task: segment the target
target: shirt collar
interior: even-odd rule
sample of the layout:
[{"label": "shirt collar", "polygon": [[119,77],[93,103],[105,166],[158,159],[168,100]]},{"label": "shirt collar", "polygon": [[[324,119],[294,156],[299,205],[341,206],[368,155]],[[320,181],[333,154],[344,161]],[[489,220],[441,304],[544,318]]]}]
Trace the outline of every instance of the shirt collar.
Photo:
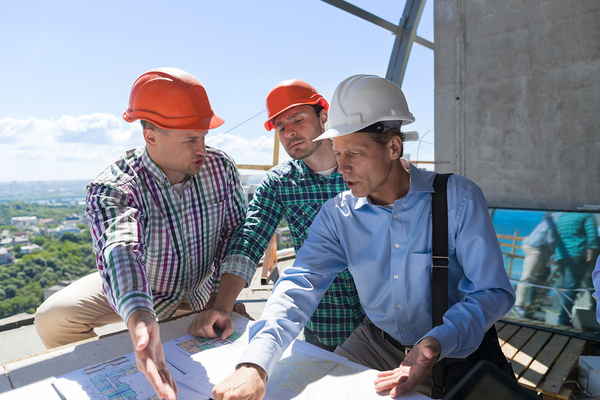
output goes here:
[{"label": "shirt collar", "polygon": [[336,177],[339,172],[338,171],[336,166],[336,168],[328,177],[317,174],[307,167],[303,160],[291,160],[299,166],[302,176],[306,176],[307,174],[317,179],[325,180]]},{"label": "shirt collar", "polygon": [[[411,163],[405,159],[401,159],[403,165],[406,169],[410,171],[409,180],[409,190],[406,196],[408,196],[413,193],[422,192],[434,192],[433,187],[426,174],[425,174]],[[367,204],[372,204],[368,198],[369,197],[364,197],[360,198],[357,198],[356,202],[355,209],[358,209],[362,207]]]},{"label": "shirt collar", "polygon": [[[158,184],[163,184],[169,187],[172,185],[168,178],[161,169],[151,158],[146,148],[145,147],[141,159],[144,167],[152,177]],[[185,184],[183,186],[184,189],[188,187],[191,184],[189,183],[193,177],[188,175],[186,178]]]}]

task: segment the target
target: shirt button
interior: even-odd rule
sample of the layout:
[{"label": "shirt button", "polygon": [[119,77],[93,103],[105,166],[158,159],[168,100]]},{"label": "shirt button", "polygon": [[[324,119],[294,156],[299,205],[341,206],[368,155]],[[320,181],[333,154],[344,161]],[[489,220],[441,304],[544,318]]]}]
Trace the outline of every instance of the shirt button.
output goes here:
[{"label": "shirt button", "polygon": [[305,215],[307,213],[303,212],[302,211],[302,215]]},{"label": "shirt button", "polygon": [[399,309],[403,308],[402,307],[402,305],[401,304],[397,304],[396,308],[397,307]]},{"label": "shirt button", "polygon": [[400,277],[397,275],[392,276],[395,278],[393,279],[397,279],[396,280]]},{"label": "shirt button", "polygon": [[393,215],[393,219],[397,219],[397,215],[395,212]]},{"label": "shirt button", "polygon": [[190,233],[186,233],[186,235],[189,239],[190,236]]},{"label": "shirt button", "polygon": [[394,247],[395,245],[395,248],[399,248],[400,247],[398,243],[395,243]]},{"label": "shirt button", "polygon": [[406,327],[402,327],[402,330],[405,331],[408,329]]}]

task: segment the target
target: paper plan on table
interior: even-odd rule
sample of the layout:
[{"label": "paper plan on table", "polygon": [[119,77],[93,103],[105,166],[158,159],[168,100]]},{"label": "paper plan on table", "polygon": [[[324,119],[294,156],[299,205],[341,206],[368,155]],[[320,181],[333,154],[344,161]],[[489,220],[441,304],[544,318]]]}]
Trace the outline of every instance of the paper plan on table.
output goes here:
[{"label": "paper plan on table", "polygon": [[[138,370],[134,354],[130,354],[66,374],[58,378],[53,385],[63,398],[67,400],[79,400],[83,399],[102,400],[160,400],[142,372]],[[207,399],[209,397],[199,397],[197,392],[182,385],[178,389],[178,399],[186,400]],[[180,378],[183,374],[170,370],[175,379]]]},{"label": "paper plan on table", "polygon": [[[75,399],[112,400],[159,400],[151,385],[137,367],[134,354],[125,355],[60,376],[53,384],[56,390],[67,400]],[[210,349],[224,346],[233,348],[238,347],[244,348],[248,344],[247,334],[244,336],[248,321],[244,318],[239,318],[234,321],[234,332],[227,340],[198,338],[189,335],[164,343],[163,347],[168,367],[171,374],[176,381],[181,381],[187,374],[204,372],[205,365],[194,360],[194,355]],[[211,396],[210,392],[203,396],[199,396],[198,392],[178,383],[178,399],[207,399]],[[233,346],[227,346],[235,343],[240,343]],[[217,332],[220,338],[221,332]]]},{"label": "paper plan on table", "polygon": [[216,330],[218,337],[215,339],[196,337],[189,335],[163,343],[164,354],[169,367],[173,366],[184,374],[196,374],[204,370],[207,364],[198,362],[198,355],[203,354],[210,350],[226,347],[225,353],[230,353],[229,357],[233,357],[237,354],[247,346],[248,340],[247,325],[249,321],[244,318],[239,318],[234,321],[234,331],[224,342],[219,338],[223,332]]},{"label": "paper plan on table", "polygon": [[[376,399],[380,400],[390,397],[378,395],[374,389],[374,383],[378,371],[367,368],[349,361],[342,357],[318,348],[297,339],[284,353],[268,380],[265,400],[293,399],[298,400],[317,400],[344,399],[353,400]],[[210,396],[213,386],[226,378],[234,372],[238,357],[231,359],[228,347],[221,347],[197,355],[194,359],[205,365],[210,365],[210,371],[187,375],[183,378],[182,383],[193,389]],[[428,399],[425,396],[412,392],[400,397],[408,399]],[[240,354],[245,349],[241,347]]]},{"label": "paper plan on table", "polygon": [[[268,381],[265,399],[270,400],[293,399],[302,400],[357,399],[385,399],[390,397],[377,395],[374,390],[374,381],[378,372],[349,361],[343,357],[296,339],[284,353]],[[162,344],[169,370],[178,385],[178,400],[206,400],[211,398],[213,386],[222,381],[234,372],[238,361],[248,344],[247,319],[239,318],[234,321],[234,333],[224,341],[219,338],[214,339],[198,338],[188,335]],[[65,400],[75,399],[110,400],[159,400],[150,384],[137,367],[133,353],[63,375],[52,384]],[[426,396],[412,392],[401,397],[408,399],[426,399]]]}]

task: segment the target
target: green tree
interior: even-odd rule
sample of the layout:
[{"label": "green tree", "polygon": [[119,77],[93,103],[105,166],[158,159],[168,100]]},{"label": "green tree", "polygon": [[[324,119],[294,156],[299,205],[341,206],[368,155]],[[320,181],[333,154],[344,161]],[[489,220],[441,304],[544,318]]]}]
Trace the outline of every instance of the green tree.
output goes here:
[{"label": "green tree", "polygon": [[12,284],[10,284],[6,286],[4,290],[5,292],[5,296],[7,299],[11,299],[12,298],[16,295],[17,291],[17,289],[16,285]]},{"label": "green tree", "polygon": [[42,236],[38,236],[32,239],[32,243],[33,243],[39,246],[43,247],[46,242],[46,238]]},{"label": "green tree", "polygon": [[60,238],[60,240],[61,242],[70,241],[74,243],[78,243],[79,241],[78,235],[72,232],[67,232],[63,234],[62,234]]}]

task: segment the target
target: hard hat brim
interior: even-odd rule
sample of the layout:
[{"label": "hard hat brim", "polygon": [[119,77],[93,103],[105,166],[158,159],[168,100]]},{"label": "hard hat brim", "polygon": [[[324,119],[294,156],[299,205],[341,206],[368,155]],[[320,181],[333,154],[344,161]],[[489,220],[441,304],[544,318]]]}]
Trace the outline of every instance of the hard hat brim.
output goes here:
[{"label": "hard hat brim", "polygon": [[294,107],[305,105],[309,105],[310,106],[315,105],[319,105],[325,109],[325,111],[328,111],[329,105],[324,98],[321,97],[314,101],[302,101],[289,105],[281,110],[275,114],[268,120],[264,124],[266,130],[269,131],[275,129],[274,120],[277,116]]},{"label": "hard hat brim", "polygon": [[[334,127],[328,129],[322,134],[312,141],[314,142],[325,139],[329,139],[354,133],[359,131],[373,124],[373,122],[364,123],[352,125],[346,125]],[[414,131],[404,132],[405,137],[404,141],[417,141],[419,137],[418,132]],[[415,121],[401,119],[406,122],[402,124],[405,125],[409,124]],[[381,120],[396,120],[393,118],[387,118]]]},{"label": "hard hat brim", "polygon": [[163,129],[170,130],[210,130],[221,126],[226,121],[214,114],[213,115],[203,119],[199,119],[195,117],[181,118],[166,118],[158,116],[154,113],[143,112],[132,112],[128,109],[123,115],[124,120],[131,123],[137,120],[146,120]]}]

